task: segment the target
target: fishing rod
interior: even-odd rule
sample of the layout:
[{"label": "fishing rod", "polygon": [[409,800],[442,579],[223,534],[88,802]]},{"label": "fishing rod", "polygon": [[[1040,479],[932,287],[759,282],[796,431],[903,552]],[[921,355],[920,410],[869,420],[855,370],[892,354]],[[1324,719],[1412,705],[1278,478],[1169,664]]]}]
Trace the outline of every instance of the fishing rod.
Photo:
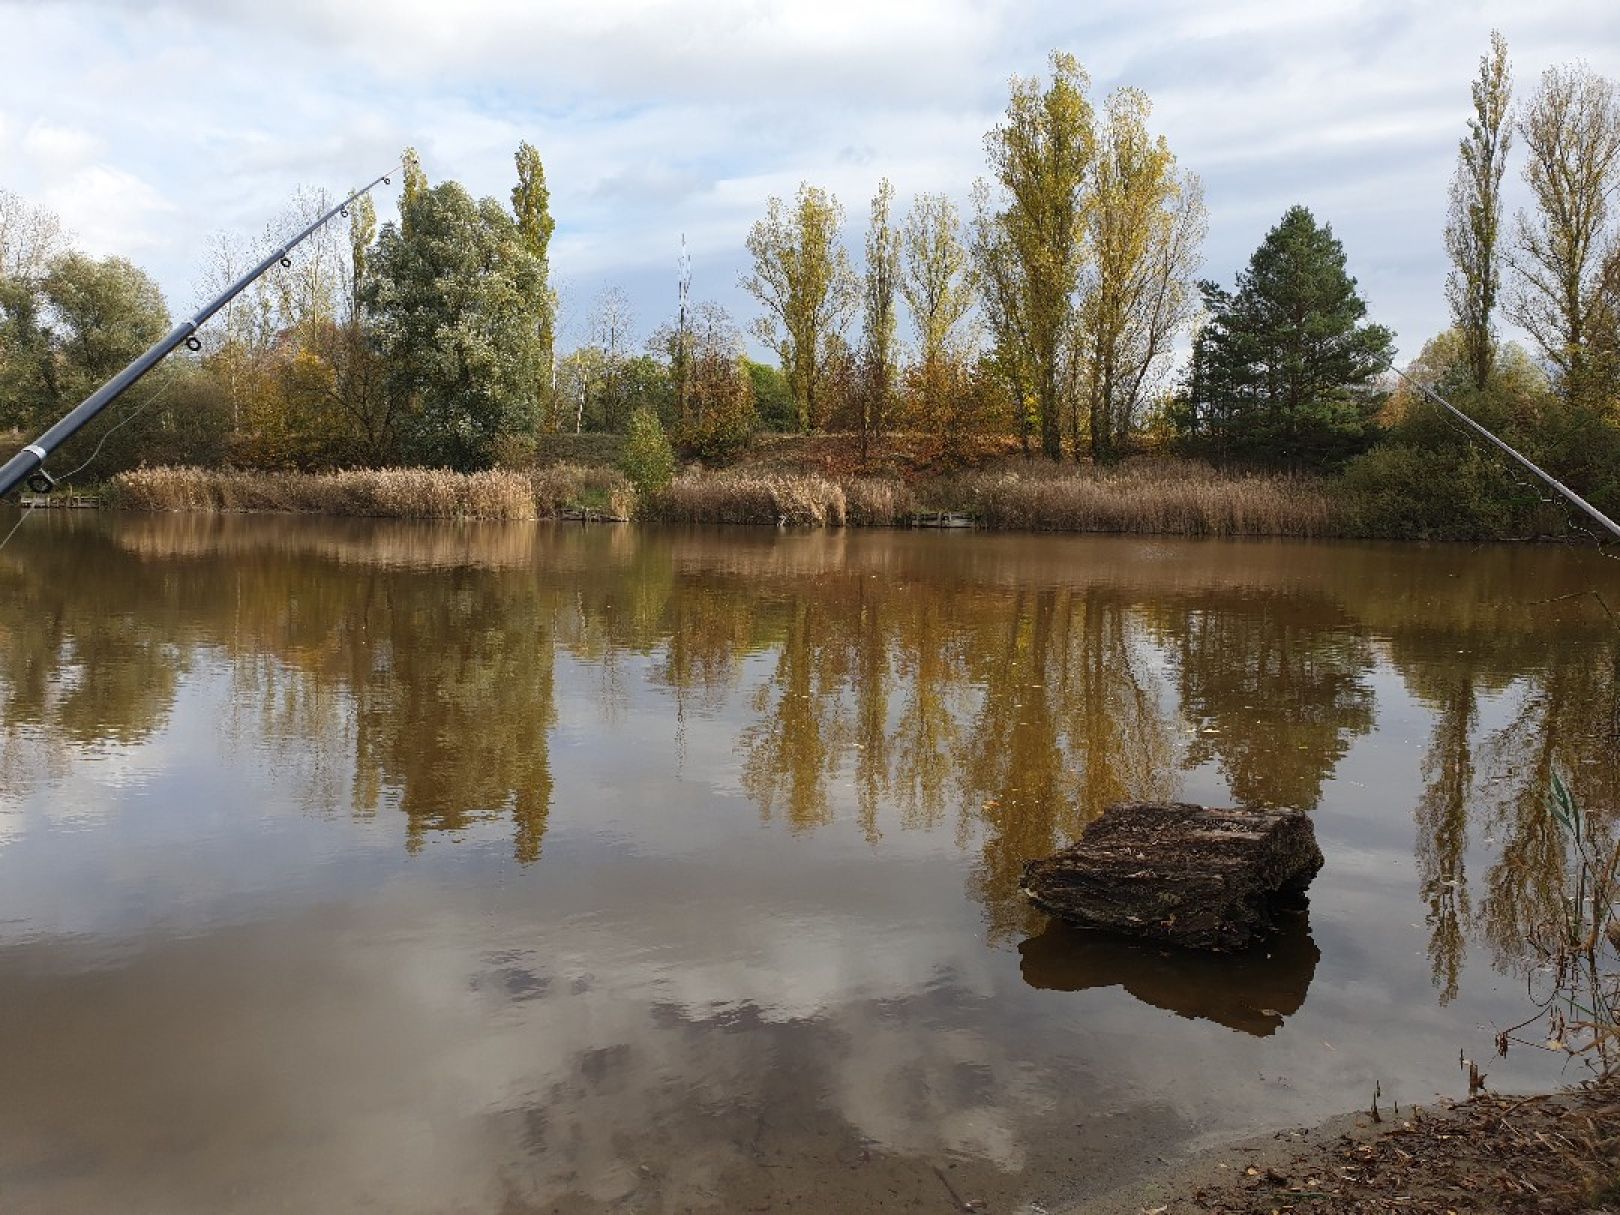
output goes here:
[{"label": "fishing rod", "polygon": [[273,265],[291,266],[289,254],[310,236],[338,215],[347,215],[349,206],[381,184],[390,184],[395,167],[341,201],[271,253],[187,320],[175,326],[171,331],[0,467],[0,498],[25,482],[37,493],[49,493],[57,483],[43,467],[47,458],[182,343],[194,352],[202,348],[196,334],[199,328]]},{"label": "fishing rod", "polygon": [[1474,432],[1516,461],[1613,535],[1616,539],[1620,539],[1620,525],[1511,446],[1425,385],[1414,379],[1387,360],[1382,360],[1385,367],[1444,409]]}]

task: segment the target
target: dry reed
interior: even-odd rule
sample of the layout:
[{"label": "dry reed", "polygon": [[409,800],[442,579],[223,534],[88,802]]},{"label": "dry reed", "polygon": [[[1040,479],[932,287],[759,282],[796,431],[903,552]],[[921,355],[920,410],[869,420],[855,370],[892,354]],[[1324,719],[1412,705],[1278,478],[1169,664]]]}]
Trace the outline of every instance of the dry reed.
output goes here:
[{"label": "dry reed", "polygon": [[629,519],[635,515],[638,495],[634,486],[622,472],[614,468],[560,463],[535,469],[528,474],[537,516],[544,519],[557,518],[566,511],[589,508],[616,519]]},{"label": "dry reed", "polygon": [[528,520],[536,517],[535,499],[528,478],[519,473],[499,470],[465,474],[445,470],[413,469],[349,470],[317,474],[203,469],[188,467],[154,467],[125,471],[108,482],[109,498],[114,505],[130,509],[161,511],[270,511],[409,518],[467,518],[501,520]]},{"label": "dry reed", "polygon": [[[647,517],[676,522],[699,523],[771,524],[782,526],[840,527],[850,523],[879,522],[878,518],[851,517],[850,502],[843,485],[818,475],[738,472],[704,473],[688,472],[677,477],[668,488],[648,499],[643,512]],[[858,490],[859,513],[874,515],[884,507],[884,498],[870,489]]]},{"label": "dry reed", "polygon": [[[829,527],[905,525],[922,507],[909,485],[895,478],[865,477],[837,480],[816,473],[755,470],[687,471],[666,489],[641,501],[629,480],[618,469],[563,463],[523,472],[501,470],[469,474],[419,469],[360,470],[315,474],[209,470],[185,467],[143,468],[120,474],[108,484],[113,505],[159,511],[277,511],[412,518],[545,519],[583,508],[614,518],[640,517],[677,522]],[[1158,460],[1098,472],[1042,463],[969,474],[952,482],[932,484],[929,495],[995,529],[1233,536],[1322,536],[1347,534],[1347,521],[1323,482],[1279,476],[1221,474],[1201,464]]]},{"label": "dry reed", "polygon": [[1344,519],[1323,484],[1312,480],[1274,475],[1229,475],[1189,462],[1162,461],[1151,464],[1130,464],[1101,472],[1034,466],[1018,471],[971,474],[956,482],[954,497],[986,527],[997,529],[1218,536],[1320,536],[1344,534]]}]

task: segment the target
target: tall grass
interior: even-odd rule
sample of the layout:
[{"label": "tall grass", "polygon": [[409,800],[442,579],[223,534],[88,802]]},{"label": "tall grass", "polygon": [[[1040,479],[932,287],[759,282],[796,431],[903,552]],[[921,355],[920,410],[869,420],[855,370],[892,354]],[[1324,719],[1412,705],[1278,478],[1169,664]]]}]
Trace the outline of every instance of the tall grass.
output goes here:
[{"label": "tall grass", "polygon": [[847,515],[847,502],[839,484],[813,474],[698,473],[688,472],[676,477],[666,489],[650,497],[643,507],[644,516],[672,522],[703,523],[767,524],[814,526],[844,526]]},{"label": "tall grass", "polygon": [[1097,472],[1041,463],[970,473],[954,480],[910,483],[896,477],[834,477],[814,472],[764,469],[687,470],[665,489],[642,497],[619,469],[570,463],[469,474],[419,469],[358,470],[316,474],[208,470],[188,467],[143,468],[120,474],[108,484],[113,505],[145,510],[276,511],[419,518],[550,519],[584,508],[610,518],[820,527],[905,525],[924,508],[963,510],[991,529],[1241,536],[1319,536],[1348,534],[1349,517],[1321,482],[1277,476],[1222,474],[1200,464],[1160,461]]},{"label": "tall grass", "polygon": [[618,469],[567,463],[560,463],[534,469],[528,475],[537,517],[545,519],[556,518],[569,510],[584,509],[594,510],[616,519],[629,519],[636,514],[638,494],[628,478]]},{"label": "tall grass", "polygon": [[318,474],[208,470],[189,467],[159,467],[130,470],[115,476],[107,486],[112,504],[129,509],[163,511],[272,511],[411,518],[467,518],[501,520],[528,520],[536,518],[536,501],[528,476],[503,470],[464,474],[444,470],[410,469],[351,470]]},{"label": "tall grass", "polygon": [[1545,1040],[1528,1039],[1528,1044],[1563,1051],[1588,1060],[1597,1074],[1606,1078],[1620,1073],[1620,840],[1605,839],[1585,815],[1559,772],[1552,772],[1547,804],[1549,815],[1568,843],[1567,863],[1559,876],[1559,915],[1530,927],[1526,939],[1542,963],[1536,972],[1549,980],[1537,1002],[1537,1012],[1524,1022],[1498,1034],[1498,1052],[1505,1054],[1510,1041],[1527,1042],[1517,1035],[1529,1025],[1541,1024]]},{"label": "tall grass", "polygon": [[1095,472],[1044,466],[968,474],[955,482],[953,492],[958,507],[974,515],[982,525],[995,529],[1223,536],[1320,536],[1345,534],[1347,520],[1324,485],[1313,480],[1273,475],[1232,475],[1189,461],[1154,461]]}]

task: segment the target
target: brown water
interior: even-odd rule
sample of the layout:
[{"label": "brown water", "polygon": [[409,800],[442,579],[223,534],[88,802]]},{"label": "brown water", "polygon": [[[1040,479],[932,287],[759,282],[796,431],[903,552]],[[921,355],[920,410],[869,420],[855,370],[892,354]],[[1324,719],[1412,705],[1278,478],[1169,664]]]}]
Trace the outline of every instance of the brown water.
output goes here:
[{"label": "brown water", "polygon": [[[1367,1104],[1375,1084],[1400,1103],[1462,1092],[1461,1050],[1509,1089],[1578,1075],[1526,1049],[1490,1062],[1493,1027],[1525,1016],[1524,926],[1546,913],[1563,841],[1540,808],[1555,764],[1597,818],[1616,813],[1620,644],[1588,588],[1620,605],[1620,564],[1569,550],[913,534],[417,525],[344,521],[105,516],[30,520],[0,558],[0,1211],[65,1212],[688,1210],[1048,1209],[1128,1181],[1195,1146]],[[1264,954],[1216,963],[1048,928],[1014,893],[1021,863],[1063,843],[1112,800],[1164,797],[1296,805],[1312,811],[1327,860],[1303,920]]]}]

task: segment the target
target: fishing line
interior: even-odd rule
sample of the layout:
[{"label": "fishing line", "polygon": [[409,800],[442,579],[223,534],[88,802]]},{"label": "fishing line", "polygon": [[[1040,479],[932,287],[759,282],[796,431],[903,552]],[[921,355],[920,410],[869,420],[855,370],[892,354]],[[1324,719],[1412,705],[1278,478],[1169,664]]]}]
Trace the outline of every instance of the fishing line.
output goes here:
[{"label": "fishing line", "polygon": [[[73,470],[56,479],[55,486],[64,486],[97,458],[111,436],[146,410],[168,395],[179,382],[178,378],[171,378],[168,382],[156,389],[142,402],[129,412],[116,424],[106,431],[89,457]],[[30,501],[24,508],[18,520],[0,542],[0,552],[4,549],[26,521],[34,512],[42,508],[38,502]]]},{"label": "fishing line", "polygon": [[194,352],[202,348],[197,333],[202,326],[275,264],[291,267],[291,254],[301,243],[339,215],[347,216],[351,205],[379,185],[390,183],[396,165],[316,218],[291,239],[279,246],[192,316],[181,323],[15,455],[0,468],[0,497],[26,481],[41,493],[48,493],[57,481],[42,467],[50,456],[182,343]]},{"label": "fishing line", "polygon": [[130,411],[117,423],[105,432],[88,458],[75,468],[57,479],[57,485],[64,485],[95,460],[113,434],[128,424],[146,410],[168,395],[179,382],[178,377],[173,377],[167,383],[156,389],[140,404]]},{"label": "fishing line", "polygon": [[17,521],[6,535],[0,542],[0,552],[4,549],[26,520],[38,509],[37,505],[31,502],[25,508]]}]

